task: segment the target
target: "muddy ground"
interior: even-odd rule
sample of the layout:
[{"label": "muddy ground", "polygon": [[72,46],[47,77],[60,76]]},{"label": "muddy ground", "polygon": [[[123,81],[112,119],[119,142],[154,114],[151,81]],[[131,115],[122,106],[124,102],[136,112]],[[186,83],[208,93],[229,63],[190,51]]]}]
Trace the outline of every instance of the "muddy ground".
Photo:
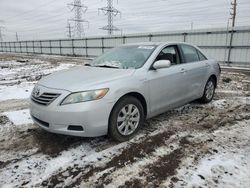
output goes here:
[{"label": "muddy ground", "polygon": [[62,69],[78,66],[87,61],[80,58],[74,58],[54,56],[32,56],[0,54],[0,182],[0,186],[21,187],[250,187],[250,110],[249,103],[250,93],[245,81],[250,79],[250,75],[246,73],[223,71],[218,86],[214,100],[209,104],[201,104],[196,101],[174,110],[165,113],[146,121],[142,129],[134,139],[124,143],[116,143],[106,136],[95,138],[83,138],[59,135],[48,133],[32,123],[28,114],[28,97],[34,84],[43,76]]}]

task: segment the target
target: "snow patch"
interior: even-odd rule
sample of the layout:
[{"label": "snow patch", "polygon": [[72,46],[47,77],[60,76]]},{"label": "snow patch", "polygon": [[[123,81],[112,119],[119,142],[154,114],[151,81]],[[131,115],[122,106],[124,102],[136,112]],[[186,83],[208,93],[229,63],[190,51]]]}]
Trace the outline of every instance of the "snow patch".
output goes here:
[{"label": "snow patch", "polygon": [[215,107],[216,108],[221,109],[225,109],[226,106],[227,108],[227,101],[225,99],[221,99],[221,100],[212,101],[212,103],[208,104]]},{"label": "snow patch", "polygon": [[[249,171],[250,167],[250,147],[244,150],[244,152],[240,153],[227,153],[223,155],[216,155],[211,158],[202,159],[196,170],[191,177],[191,179],[186,187],[196,187],[208,185],[212,187],[225,187],[229,188],[242,187],[249,187],[250,183],[250,175]],[[200,178],[204,177],[205,179]]]},{"label": "snow patch", "polygon": [[0,101],[8,100],[13,99],[22,99],[29,98],[31,92],[34,86],[34,83],[20,83],[22,84],[11,86],[4,86],[0,87]]},{"label": "snow patch", "polygon": [[6,115],[13,124],[18,125],[28,124],[33,123],[32,118],[31,120],[30,114],[28,109],[24,109],[26,110],[12,111],[3,113],[3,115]]}]

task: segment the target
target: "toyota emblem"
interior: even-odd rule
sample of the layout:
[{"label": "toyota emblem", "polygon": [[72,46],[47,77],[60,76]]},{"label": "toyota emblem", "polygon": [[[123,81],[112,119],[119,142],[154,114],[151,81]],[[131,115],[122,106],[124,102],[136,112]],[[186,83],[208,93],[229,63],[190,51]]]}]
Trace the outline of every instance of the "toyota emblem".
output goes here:
[{"label": "toyota emblem", "polygon": [[40,93],[40,89],[36,87],[35,87],[33,91],[33,95],[36,97],[39,97]]}]

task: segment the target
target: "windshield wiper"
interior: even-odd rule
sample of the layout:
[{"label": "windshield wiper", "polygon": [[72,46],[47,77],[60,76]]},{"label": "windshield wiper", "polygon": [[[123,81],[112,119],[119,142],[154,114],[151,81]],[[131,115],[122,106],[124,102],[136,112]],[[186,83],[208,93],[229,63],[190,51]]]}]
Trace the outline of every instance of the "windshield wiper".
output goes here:
[{"label": "windshield wiper", "polygon": [[121,67],[109,65],[94,65],[97,67],[110,68],[114,68],[119,69]]}]

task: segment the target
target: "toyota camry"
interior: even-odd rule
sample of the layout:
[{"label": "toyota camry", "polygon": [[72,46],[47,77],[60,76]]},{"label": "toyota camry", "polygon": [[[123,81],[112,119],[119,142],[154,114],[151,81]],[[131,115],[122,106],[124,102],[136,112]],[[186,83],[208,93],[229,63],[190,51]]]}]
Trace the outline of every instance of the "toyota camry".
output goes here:
[{"label": "toyota camry", "polygon": [[124,141],[129,139],[134,136],[143,125],[144,120],[162,113],[166,111],[183,105],[197,99],[204,103],[210,102],[213,98],[215,90],[220,74],[220,68],[218,63],[214,60],[208,59],[198,47],[185,43],[160,43],[141,43],[124,45],[113,49],[97,58],[90,63],[64,71],[57,72],[43,78],[35,85],[31,95],[30,113],[34,122],[44,129],[50,132],[62,134],[86,137],[94,137],[108,134],[114,139],[118,141]]}]

